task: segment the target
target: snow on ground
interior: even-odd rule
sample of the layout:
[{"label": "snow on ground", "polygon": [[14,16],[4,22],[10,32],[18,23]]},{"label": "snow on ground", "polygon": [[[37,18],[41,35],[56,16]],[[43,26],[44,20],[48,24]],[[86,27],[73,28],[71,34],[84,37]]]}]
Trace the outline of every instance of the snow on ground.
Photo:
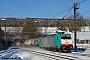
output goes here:
[{"label": "snow on ground", "polygon": [[[77,39],[82,40],[90,40],[90,32],[77,32]],[[65,33],[71,34],[72,39],[74,40],[74,33],[70,32],[65,32]]]},{"label": "snow on ground", "polygon": [[[22,48],[25,49],[29,49],[33,51],[36,51],[46,53],[48,54],[57,53],[52,55],[56,55],[60,53],[50,51],[48,51],[44,50],[37,47],[32,47],[30,48]],[[68,56],[66,57],[71,56],[77,57],[80,58],[76,60],[89,60],[90,58],[88,57],[80,56],[69,54],[65,53],[61,53],[60,54],[61,56],[66,55]],[[63,60],[65,59],[59,58],[59,60]],[[77,52],[72,52],[75,53]],[[79,52],[78,51],[78,53],[79,53]]]},{"label": "snow on ground", "polygon": [[[6,52],[6,54],[3,49],[3,51],[0,51],[1,52],[4,52],[3,54],[0,53],[0,60],[47,60],[49,59],[39,56],[38,56],[34,54],[26,52],[24,52],[18,49],[19,50],[16,49],[15,51],[8,53]],[[35,48],[30,48],[33,50]],[[27,49],[31,49],[29,48],[24,48]],[[4,50],[6,51],[8,50]],[[40,49],[40,51],[41,51],[41,50]]]},{"label": "snow on ground", "polygon": [[[0,53],[0,60],[52,60],[53,59],[49,59],[46,57],[44,57],[40,55],[34,54],[30,52],[24,52],[19,49],[14,50],[13,52],[7,53],[8,52],[1,54],[3,53]],[[30,50],[44,53],[49,54],[57,55],[58,56],[62,56],[67,55],[67,59],[69,55],[70,56],[77,57],[79,58],[75,60],[90,60],[90,57],[87,56],[84,56],[80,55],[81,53],[85,55],[86,54],[87,55],[88,54],[90,56],[90,51],[80,52],[64,53],[61,53],[49,51],[47,51],[41,48],[37,47],[18,47],[18,48]],[[66,59],[60,58],[57,59],[61,60],[65,60]],[[1,51],[0,52],[3,52],[5,50]],[[52,54],[55,53],[57,54]],[[10,50],[9,49],[9,51],[10,51]],[[52,57],[53,57],[53,56],[52,55]],[[6,59],[6,58],[7,58],[8,59]]]},{"label": "snow on ground", "polygon": [[[18,52],[12,55],[14,56],[12,57],[17,56],[19,57],[23,60],[50,60],[48,58],[40,56],[41,55],[37,55],[32,53],[24,52],[20,50],[18,50]],[[61,53],[61,55],[64,55],[78,57],[78,59],[76,60],[90,60],[90,57],[84,56],[74,55],[70,53],[71,54],[67,53]],[[29,49],[33,51],[35,51],[47,53],[52,54],[52,52],[51,51],[47,51],[37,47],[33,47],[29,48],[21,48],[24,49],[28,49],[29,51]],[[72,52],[74,53],[81,54],[79,53],[88,54],[90,55],[90,51],[88,52]],[[60,60],[64,60],[65,59],[59,58]],[[58,53],[57,52],[57,54],[58,54]]]},{"label": "snow on ground", "polygon": [[7,50],[0,51],[0,60],[14,60],[12,59],[16,60],[17,59],[18,60],[20,58],[16,57],[10,57],[18,51],[15,49],[9,49]]},{"label": "snow on ground", "polygon": [[26,52],[24,52],[20,50],[17,50],[19,51],[12,56],[17,56],[21,58],[23,60],[49,60],[40,56],[38,56],[34,54]]}]

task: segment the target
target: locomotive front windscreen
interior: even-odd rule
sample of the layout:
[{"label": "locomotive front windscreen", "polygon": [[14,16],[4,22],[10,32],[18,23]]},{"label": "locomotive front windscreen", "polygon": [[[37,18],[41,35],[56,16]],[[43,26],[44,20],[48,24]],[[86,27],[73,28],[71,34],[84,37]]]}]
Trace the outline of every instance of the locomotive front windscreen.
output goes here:
[{"label": "locomotive front windscreen", "polygon": [[61,39],[71,39],[71,35],[63,35],[62,34]]}]

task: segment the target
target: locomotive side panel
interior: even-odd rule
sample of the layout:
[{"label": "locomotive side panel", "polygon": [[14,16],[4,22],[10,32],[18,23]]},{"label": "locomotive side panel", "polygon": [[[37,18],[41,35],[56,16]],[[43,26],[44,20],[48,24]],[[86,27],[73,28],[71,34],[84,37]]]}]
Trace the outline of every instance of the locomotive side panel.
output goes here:
[{"label": "locomotive side panel", "polygon": [[45,47],[54,47],[54,40],[52,36],[47,36],[49,37],[43,37],[42,40],[42,46]]},{"label": "locomotive side panel", "polygon": [[60,34],[56,34],[54,37],[54,43],[55,47],[59,48],[60,49],[62,43],[61,40],[61,35]]},{"label": "locomotive side panel", "polygon": [[39,47],[54,47],[52,48],[56,47],[54,48],[59,48],[59,50],[62,44],[61,39],[61,35],[60,34],[56,34],[56,35],[44,37],[40,37],[39,43]]},{"label": "locomotive side panel", "polygon": [[39,42],[39,47],[42,47],[42,37],[40,37]]}]

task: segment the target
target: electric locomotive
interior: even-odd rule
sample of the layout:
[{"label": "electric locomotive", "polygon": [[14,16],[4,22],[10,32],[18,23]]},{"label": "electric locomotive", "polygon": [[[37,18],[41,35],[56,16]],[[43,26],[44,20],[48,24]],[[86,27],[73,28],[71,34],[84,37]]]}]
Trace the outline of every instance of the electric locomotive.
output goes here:
[{"label": "electric locomotive", "polygon": [[71,40],[71,35],[69,34],[56,34],[54,35],[48,36],[40,37],[39,42],[39,47],[52,50],[60,51],[64,52],[62,51],[71,52],[71,50],[73,47],[72,38]]}]

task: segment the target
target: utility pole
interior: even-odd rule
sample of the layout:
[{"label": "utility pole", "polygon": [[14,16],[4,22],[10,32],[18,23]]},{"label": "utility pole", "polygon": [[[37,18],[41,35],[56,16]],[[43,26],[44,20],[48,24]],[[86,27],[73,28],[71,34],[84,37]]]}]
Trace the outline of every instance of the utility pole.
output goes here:
[{"label": "utility pole", "polygon": [[76,26],[76,21],[77,23],[76,18],[76,10],[80,8],[76,7],[78,6],[78,3],[74,3],[74,41],[75,53],[76,51],[76,47],[77,49],[76,42],[77,38],[76,29],[77,31]]},{"label": "utility pole", "polygon": [[7,37],[6,26],[5,27],[5,47],[7,47]]},{"label": "utility pole", "polygon": [[6,26],[7,24],[6,19],[2,19],[3,22],[4,20],[5,25],[4,29],[5,27],[5,50],[7,47],[7,37]]}]

